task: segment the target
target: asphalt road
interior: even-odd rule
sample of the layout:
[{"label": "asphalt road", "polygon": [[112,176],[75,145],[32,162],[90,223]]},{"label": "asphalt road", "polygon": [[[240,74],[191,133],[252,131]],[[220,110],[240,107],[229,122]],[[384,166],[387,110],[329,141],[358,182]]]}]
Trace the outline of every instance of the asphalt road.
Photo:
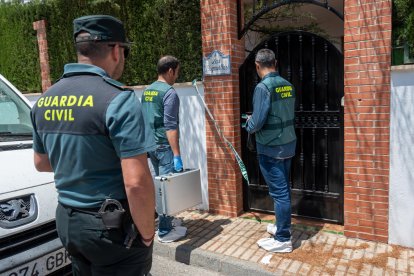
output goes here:
[{"label": "asphalt road", "polygon": [[183,276],[187,275],[194,276],[222,276],[224,275],[219,273],[204,269],[199,267],[191,266],[162,257],[153,254],[153,263],[151,271],[151,276]]}]

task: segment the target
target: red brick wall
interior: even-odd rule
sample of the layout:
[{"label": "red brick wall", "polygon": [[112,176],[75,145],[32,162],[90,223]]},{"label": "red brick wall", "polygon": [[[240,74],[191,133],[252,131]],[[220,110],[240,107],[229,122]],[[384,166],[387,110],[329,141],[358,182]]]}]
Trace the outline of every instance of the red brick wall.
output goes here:
[{"label": "red brick wall", "polygon": [[[240,154],[240,111],[239,88],[239,76],[238,69],[244,60],[244,40],[237,40],[237,6],[236,1],[232,0],[215,1],[211,0],[201,0],[201,7],[202,39],[203,56],[207,56],[214,50],[218,50],[226,55],[230,55],[231,67],[231,75],[221,76],[205,76],[204,81],[204,90],[206,103],[217,121],[221,130],[229,141],[233,144],[236,149]],[[208,184],[209,206],[210,212],[231,216],[236,216],[241,213],[243,207],[242,178],[236,161],[231,151],[217,135],[212,122],[206,117],[207,160],[208,164]]]},{"label": "red brick wall", "polygon": [[46,22],[45,20],[41,20],[39,21],[33,22],[33,29],[37,31],[37,36],[39,52],[39,56],[41,71],[42,87],[42,91],[44,92],[51,86],[50,73],[49,61],[48,52],[48,46],[46,34]]},{"label": "red brick wall", "polygon": [[345,236],[385,242],[388,241],[389,175],[390,109],[390,77],[391,55],[391,0],[345,0],[344,4],[345,22],[344,38],[345,80],[345,158],[344,189]]}]

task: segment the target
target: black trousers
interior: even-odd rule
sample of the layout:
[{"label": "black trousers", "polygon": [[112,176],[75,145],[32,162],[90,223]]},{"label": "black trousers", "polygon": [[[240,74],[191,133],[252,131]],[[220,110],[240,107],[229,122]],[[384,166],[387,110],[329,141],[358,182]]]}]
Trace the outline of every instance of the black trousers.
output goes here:
[{"label": "black trousers", "polygon": [[90,276],[129,275],[133,276],[147,275],[151,269],[152,259],[153,243],[149,248],[144,245],[139,237],[134,241],[130,249],[125,248],[124,244],[126,233],[121,229],[115,229],[107,230],[104,225],[101,219],[90,214],[87,214],[59,204],[56,211],[56,220],[58,235],[69,254],[71,256],[73,275]]}]

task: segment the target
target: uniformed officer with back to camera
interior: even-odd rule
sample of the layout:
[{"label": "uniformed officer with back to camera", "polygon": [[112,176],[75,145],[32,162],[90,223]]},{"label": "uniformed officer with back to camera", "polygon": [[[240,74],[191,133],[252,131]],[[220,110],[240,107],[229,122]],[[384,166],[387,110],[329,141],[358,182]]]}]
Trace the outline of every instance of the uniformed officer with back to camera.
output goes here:
[{"label": "uniformed officer with back to camera", "polygon": [[56,219],[58,234],[65,248],[71,256],[74,275],[147,275],[151,269],[154,228],[154,212],[155,204],[154,186],[147,162],[147,152],[155,149],[155,144],[150,133],[146,133],[140,102],[133,91],[122,88],[122,84],[116,81],[122,75],[130,44],[126,37],[123,23],[114,17],[105,15],[92,15],[74,19],[74,40],[79,62],[65,65],[63,76],[43,95],[39,98],[32,111],[32,120],[34,127],[34,162],[38,171],[54,171],[59,203],[56,212]]}]

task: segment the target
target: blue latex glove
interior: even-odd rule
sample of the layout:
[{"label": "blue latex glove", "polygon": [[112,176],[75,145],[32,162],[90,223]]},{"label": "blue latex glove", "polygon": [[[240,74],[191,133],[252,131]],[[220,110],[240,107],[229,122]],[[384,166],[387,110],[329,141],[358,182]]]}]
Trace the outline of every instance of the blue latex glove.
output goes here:
[{"label": "blue latex glove", "polygon": [[175,172],[182,172],[183,170],[183,165],[182,161],[181,156],[174,156],[174,160],[173,158],[174,164],[174,168]]}]

